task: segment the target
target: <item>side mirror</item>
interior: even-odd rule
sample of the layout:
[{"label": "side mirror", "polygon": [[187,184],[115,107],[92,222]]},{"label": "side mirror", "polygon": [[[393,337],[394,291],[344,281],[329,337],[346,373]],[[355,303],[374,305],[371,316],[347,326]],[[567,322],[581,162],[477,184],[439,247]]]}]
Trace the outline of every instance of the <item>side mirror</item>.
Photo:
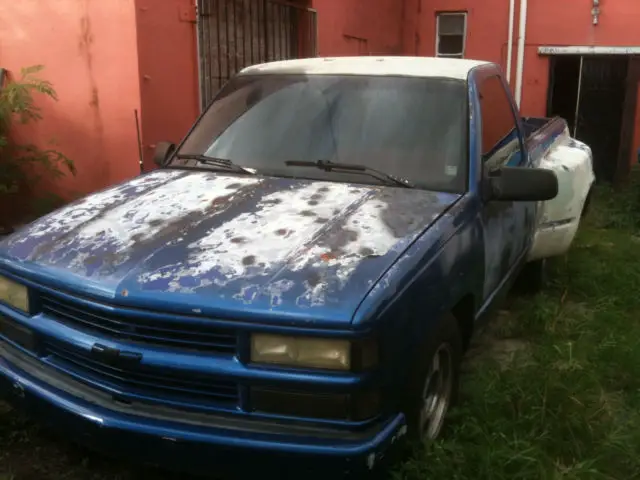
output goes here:
[{"label": "side mirror", "polygon": [[155,148],[153,159],[154,162],[157,166],[162,167],[166,164],[173,155],[176,149],[176,145],[170,142],[166,142],[158,142]]},{"label": "side mirror", "polygon": [[484,179],[483,195],[486,200],[509,201],[543,201],[550,200],[556,197],[558,193],[558,180],[556,174],[552,170],[539,168],[515,167],[502,167],[489,173],[489,176]]}]

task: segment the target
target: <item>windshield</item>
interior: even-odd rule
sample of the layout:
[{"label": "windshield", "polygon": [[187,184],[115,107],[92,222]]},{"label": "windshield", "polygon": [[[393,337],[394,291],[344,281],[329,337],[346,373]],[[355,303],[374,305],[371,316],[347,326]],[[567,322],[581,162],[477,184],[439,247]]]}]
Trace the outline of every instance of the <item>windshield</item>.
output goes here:
[{"label": "windshield", "polygon": [[[381,179],[355,172],[330,171],[286,165],[287,161],[325,161],[362,165],[408,181],[417,187],[433,190],[460,192],[465,191],[467,174],[467,103],[466,86],[463,81],[443,78],[422,78],[379,76],[293,75],[261,75],[236,77],[227,84],[189,135],[178,153],[182,155],[204,156],[227,160],[266,175],[379,184]],[[177,166],[199,165],[185,159],[174,159],[170,165]]]}]

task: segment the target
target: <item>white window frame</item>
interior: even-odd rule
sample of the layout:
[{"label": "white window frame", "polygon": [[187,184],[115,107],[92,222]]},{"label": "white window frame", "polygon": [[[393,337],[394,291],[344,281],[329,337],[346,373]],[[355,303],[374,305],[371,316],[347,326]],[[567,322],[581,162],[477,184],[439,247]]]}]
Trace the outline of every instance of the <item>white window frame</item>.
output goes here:
[{"label": "white window frame", "polygon": [[[436,27],[435,50],[435,56],[443,58],[464,58],[466,48],[467,28],[467,12],[458,11],[460,12],[436,12]],[[459,54],[442,54],[439,52],[440,36],[440,18],[446,16],[463,16],[463,33],[462,52]]]}]

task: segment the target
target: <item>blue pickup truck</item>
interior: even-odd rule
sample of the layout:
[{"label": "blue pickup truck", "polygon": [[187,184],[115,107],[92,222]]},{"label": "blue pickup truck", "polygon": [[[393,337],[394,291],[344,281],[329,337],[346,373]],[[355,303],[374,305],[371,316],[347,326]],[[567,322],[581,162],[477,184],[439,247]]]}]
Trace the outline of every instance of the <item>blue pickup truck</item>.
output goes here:
[{"label": "blue pickup truck", "polygon": [[519,116],[497,64],[464,60],[425,58],[366,57],[304,59],[251,66],[229,81],[179,145],[158,144],[156,170],[77,201],[25,227],[0,242],[0,394],[73,440],[106,453],[186,471],[215,472],[274,462],[331,468],[346,474],[373,470],[402,437],[427,440],[437,437],[457,390],[460,361],[471,337],[515,279],[527,259],[538,220],[538,206],[559,193],[556,173],[537,166],[564,128],[528,128]]}]

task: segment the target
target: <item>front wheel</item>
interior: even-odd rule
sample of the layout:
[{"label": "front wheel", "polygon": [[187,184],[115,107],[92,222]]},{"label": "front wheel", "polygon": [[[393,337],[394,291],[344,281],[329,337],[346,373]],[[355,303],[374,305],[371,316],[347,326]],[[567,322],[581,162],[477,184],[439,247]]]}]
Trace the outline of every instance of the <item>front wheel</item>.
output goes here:
[{"label": "front wheel", "polygon": [[451,315],[446,315],[429,334],[419,354],[407,393],[408,397],[405,412],[408,423],[408,431],[410,438],[414,440],[429,441],[436,439],[440,434],[444,425],[447,413],[457,398],[462,347],[461,337],[456,319]]}]

